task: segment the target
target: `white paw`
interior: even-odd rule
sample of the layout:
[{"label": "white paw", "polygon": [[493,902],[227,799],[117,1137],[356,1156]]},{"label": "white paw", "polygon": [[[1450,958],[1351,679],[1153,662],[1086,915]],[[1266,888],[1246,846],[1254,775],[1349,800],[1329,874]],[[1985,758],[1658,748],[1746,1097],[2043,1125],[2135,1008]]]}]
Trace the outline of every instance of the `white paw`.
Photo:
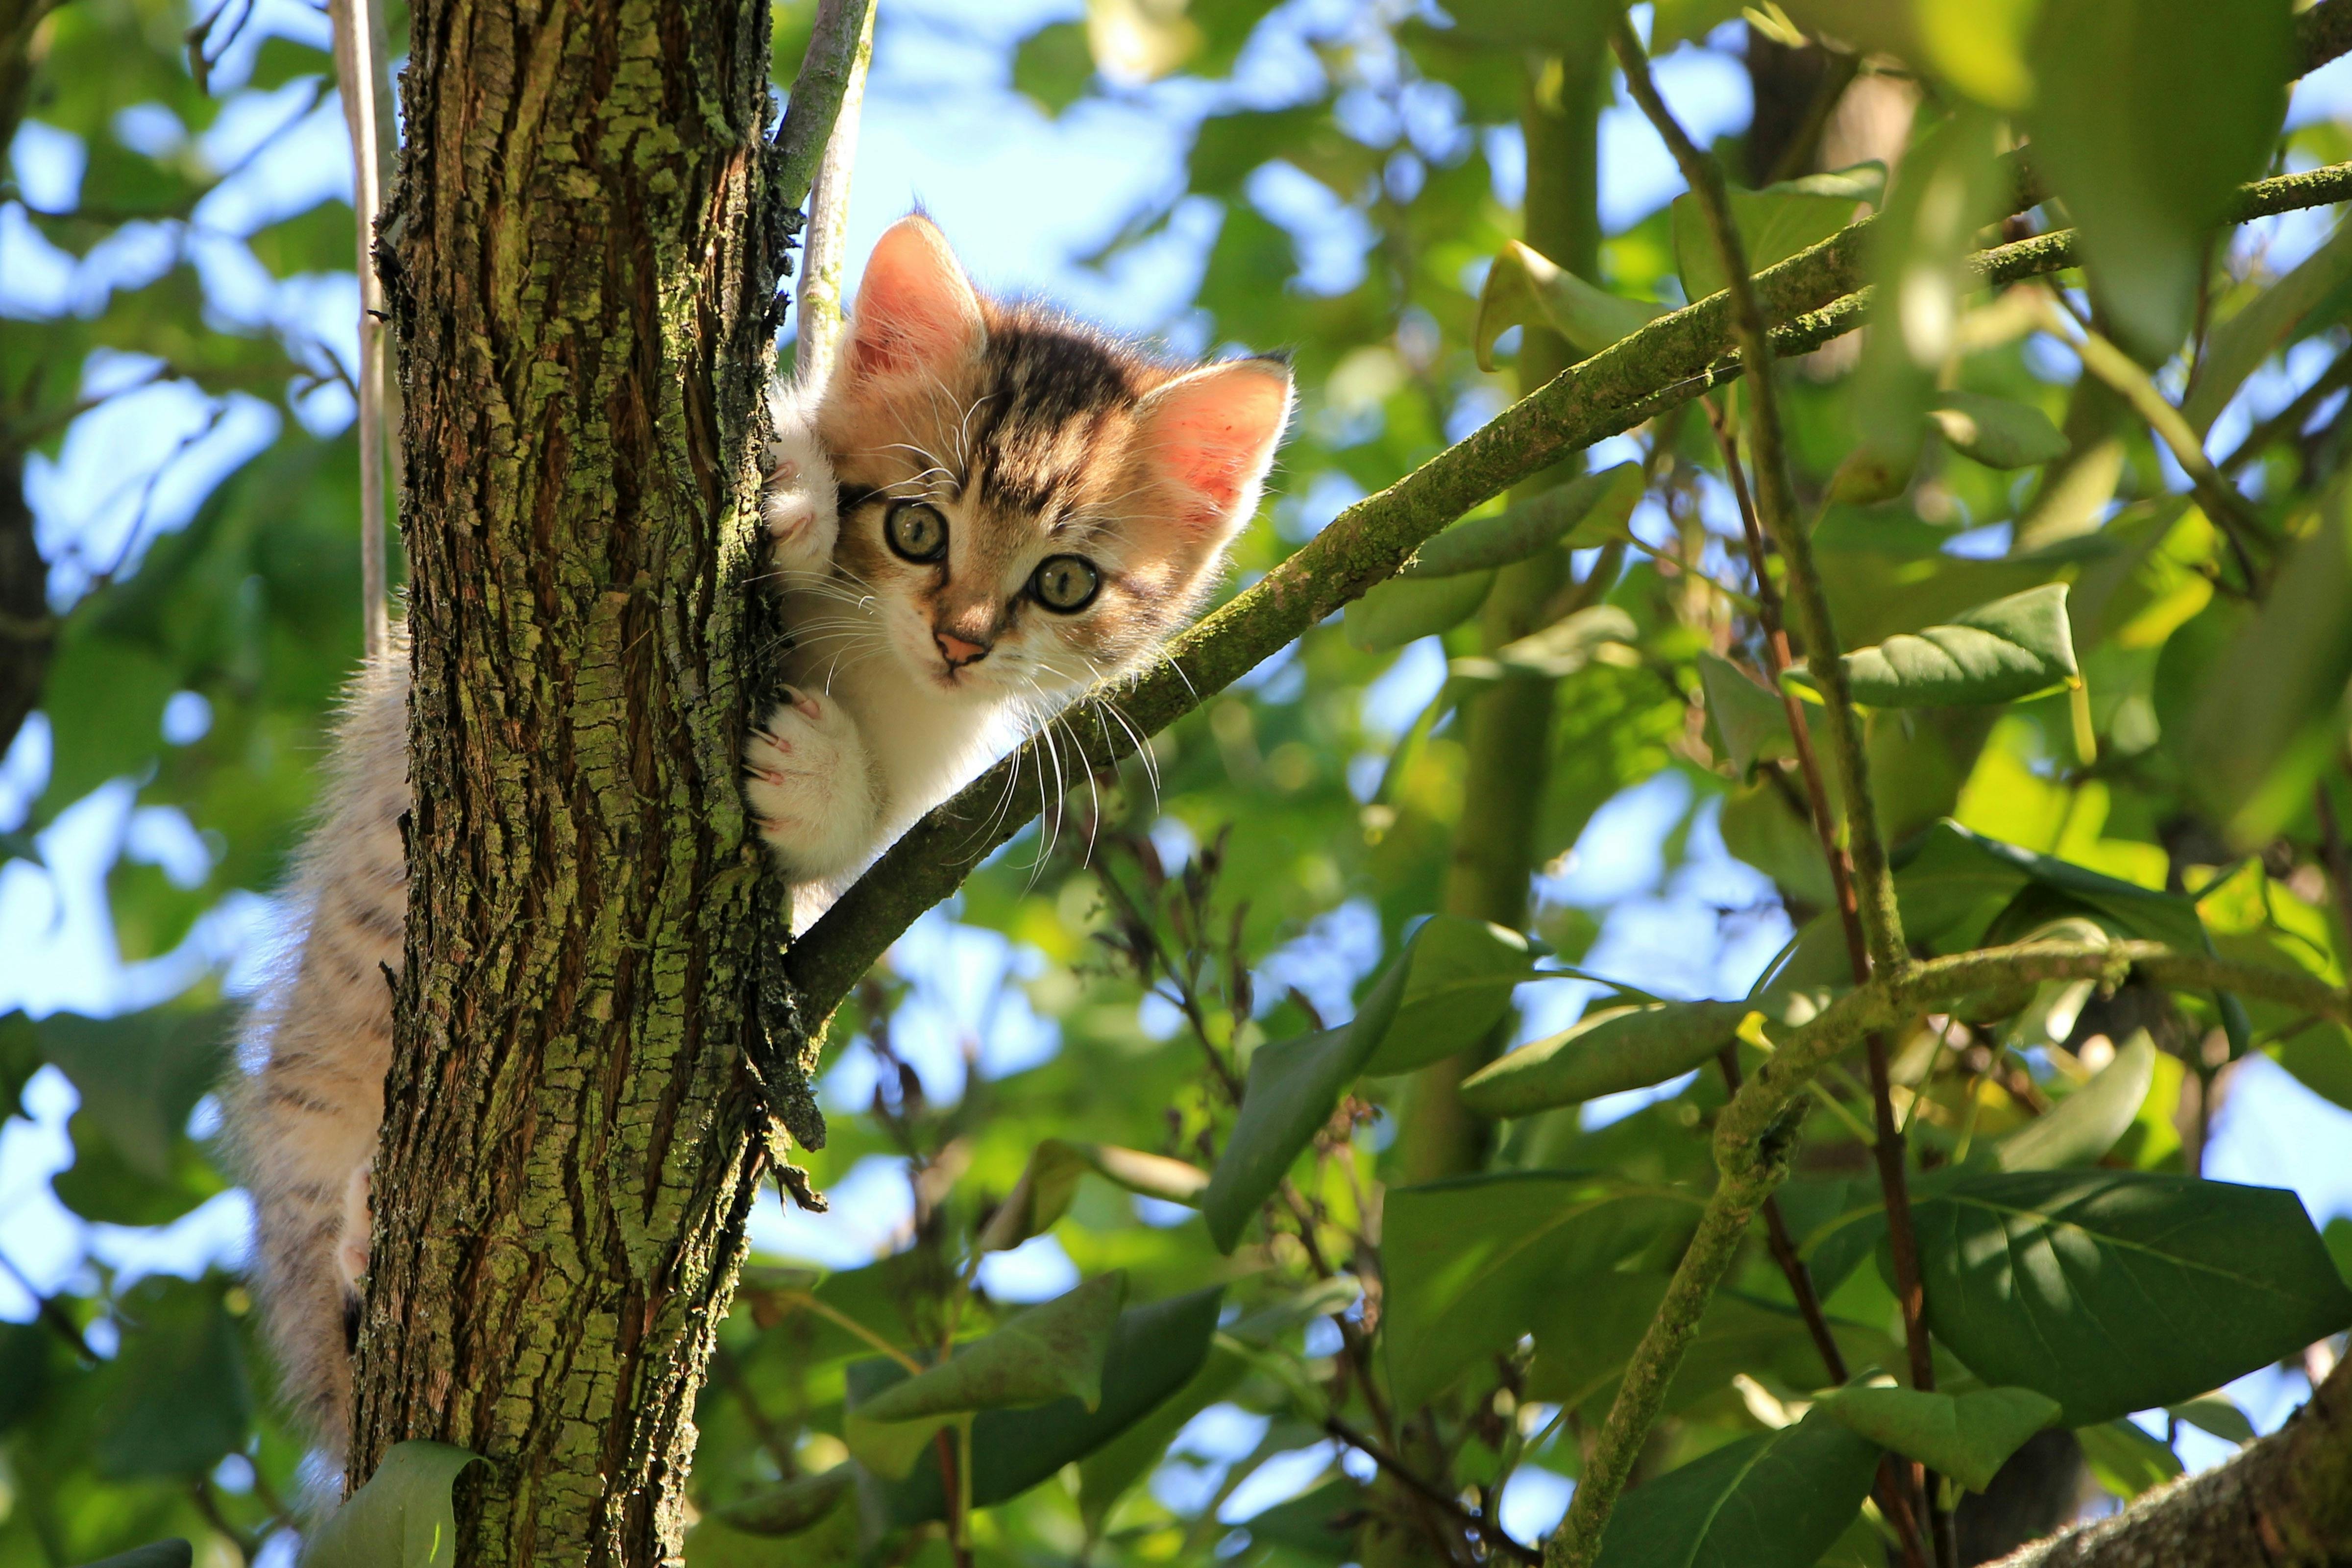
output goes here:
[{"label": "white paw", "polygon": [[[838,532],[837,488],[831,467],[811,433],[803,427],[786,430],[767,445],[765,458],[768,467],[762,490],[762,515],[778,571],[787,574],[813,573],[829,574]],[[782,586],[796,585],[788,574]]]},{"label": "white paw", "polygon": [[789,701],[770,710],[748,738],[745,752],[745,792],[763,839],[772,847],[788,877],[803,883],[826,880],[854,869],[870,853],[878,802],[869,757],[854,723],[835,699],[814,690],[788,689]]},{"label": "white paw", "polygon": [[367,1271],[372,1236],[372,1210],[369,1165],[362,1165],[354,1171],[345,1191],[341,1230],[338,1239],[336,1258],[348,1295],[362,1295],[362,1283]]}]

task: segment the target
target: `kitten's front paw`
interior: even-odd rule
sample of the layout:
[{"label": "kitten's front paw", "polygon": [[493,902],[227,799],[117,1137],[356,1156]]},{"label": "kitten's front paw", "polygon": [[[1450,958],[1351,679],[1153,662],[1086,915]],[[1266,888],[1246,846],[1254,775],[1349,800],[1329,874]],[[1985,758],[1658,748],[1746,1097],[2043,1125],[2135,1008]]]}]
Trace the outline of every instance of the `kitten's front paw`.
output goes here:
[{"label": "kitten's front paw", "polygon": [[838,532],[837,492],[832,468],[811,435],[796,432],[768,444],[765,456],[769,465],[762,490],[762,516],[778,567],[787,572],[829,573]]},{"label": "kitten's front paw", "polygon": [[788,877],[798,882],[824,881],[854,869],[870,850],[877,802],[869,758],[854,723],[835,699],[817,692],[787,688],[789,701],[770,710],[747,741],[745,792],[761,836],[776,854]]}]

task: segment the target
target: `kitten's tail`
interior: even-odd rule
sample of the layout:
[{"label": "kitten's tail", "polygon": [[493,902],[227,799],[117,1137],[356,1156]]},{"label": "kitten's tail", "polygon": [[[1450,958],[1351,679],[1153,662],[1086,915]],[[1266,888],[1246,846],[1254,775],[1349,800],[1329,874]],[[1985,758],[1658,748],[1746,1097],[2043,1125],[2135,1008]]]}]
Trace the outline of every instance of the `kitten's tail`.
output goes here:
[{"label": "kitten's tail", "polygon": [[355,1243],[362,1268],[366,1234],[365,1176],[373,1157],[391,1042],[391,975],[402,966],[407,874],[398,819],[409,805],[405,749],[408,647],[398,623],[384,652],[362,672],[347,697],[318,817],[299,858],[280,945],[245,1026],[238,1067],[223,1094],[231,1151],[255,1206],[256,1226],[249,1273],[281,1375],[283,1399],[338,1466],[345,1447],[358,1300],[348,1281],[358,1270],[341,1250]]}]

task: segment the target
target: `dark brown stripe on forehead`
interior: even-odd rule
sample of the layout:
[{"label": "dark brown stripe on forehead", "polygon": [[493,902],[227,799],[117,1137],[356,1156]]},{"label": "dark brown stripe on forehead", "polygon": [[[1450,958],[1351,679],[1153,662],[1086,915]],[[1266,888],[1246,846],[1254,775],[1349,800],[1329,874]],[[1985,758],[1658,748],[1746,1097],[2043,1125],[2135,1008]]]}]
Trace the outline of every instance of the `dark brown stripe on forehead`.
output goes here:
[{"label": "dark brown stripe on forehead", "polygon": [[1162,376],[1148,362],[1095,334],[1038,312],[1016,310],[992,313],[981,378],[981,401],[973,412],[973,479],[983,500],[1013,512],[1042,513],[1076,483],[1103,421],[1131,407],[1141,392]]}]

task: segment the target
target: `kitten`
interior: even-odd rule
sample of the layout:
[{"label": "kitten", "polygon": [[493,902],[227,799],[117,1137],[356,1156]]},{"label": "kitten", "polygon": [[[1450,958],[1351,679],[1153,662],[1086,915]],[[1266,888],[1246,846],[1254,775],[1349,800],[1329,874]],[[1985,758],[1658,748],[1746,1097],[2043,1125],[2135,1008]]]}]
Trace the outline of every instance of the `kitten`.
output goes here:
[{"label": "kitten", "polygon": [[[824,388],[776,387],[762,507],[791,645],[782,653],[789,699],[764,714],[745,745],[745,796],[789,881],[826,900],[900,832],[1079,689],[1136,670],[1185,619],[1213,584],[1228,541],[1251,517],[1290,407],[1288,371],[1269,360],[1240,360],[1182,372],[1037,310],[983,301],[929,220],[911,216],[888,230],[873,252],[835,373]],[[230,1087],[232,1133],[256,1207],[255,1278],[289,1401],[339,1464],[371,1222],[368,1190],[391,1047],[390,979],[402,966],[407,877],[399,819],[410,805],[405,753],[408,654],[404,626],[354,684],[335,741],[319,822],[301,851],[291,891],[301,934],[249,1020],[247,1056],[257,1063]]]}]

